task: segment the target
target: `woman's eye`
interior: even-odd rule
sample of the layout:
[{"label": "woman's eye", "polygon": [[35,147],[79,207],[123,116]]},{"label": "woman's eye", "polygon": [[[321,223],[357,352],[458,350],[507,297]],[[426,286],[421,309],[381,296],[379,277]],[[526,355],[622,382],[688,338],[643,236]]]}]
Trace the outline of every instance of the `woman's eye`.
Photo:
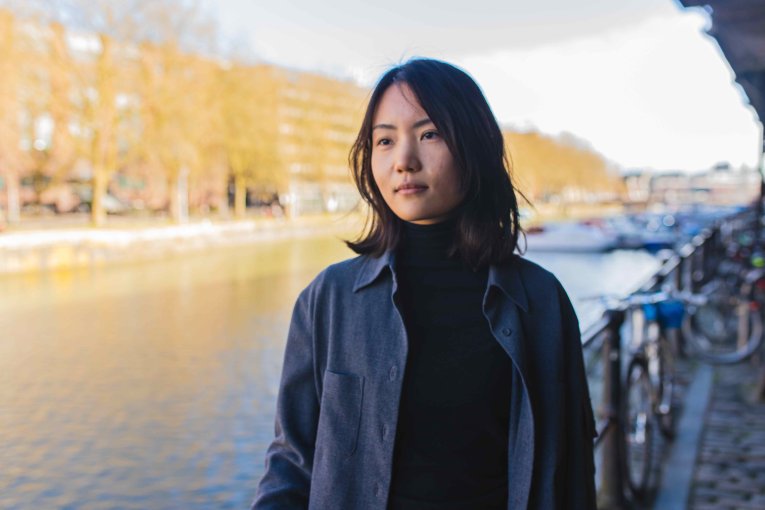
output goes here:
[{"label": "woman's eye", "polygon": [[380,138],[376,143],[376,145],[382,146],[389,145],[391,142],[391,140],[387,138]]},{"label": "woman's eye", "polygon": [[424,133],[423,132],[422,139],[424,140],[428,140],[437,138],[439,135],[437,131],[428,131]]}]

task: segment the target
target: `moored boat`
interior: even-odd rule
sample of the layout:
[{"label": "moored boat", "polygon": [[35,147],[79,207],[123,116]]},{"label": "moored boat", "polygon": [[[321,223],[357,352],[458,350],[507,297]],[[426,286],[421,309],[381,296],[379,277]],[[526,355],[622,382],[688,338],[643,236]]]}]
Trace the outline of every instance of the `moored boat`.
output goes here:
[{"label": "moored boat", "polygon": [[602,252],[611,250],[617,247],[617,236],[596,225],[585,223],[552,223],[528,229],[526,233],[528,251],[593,252]]}]

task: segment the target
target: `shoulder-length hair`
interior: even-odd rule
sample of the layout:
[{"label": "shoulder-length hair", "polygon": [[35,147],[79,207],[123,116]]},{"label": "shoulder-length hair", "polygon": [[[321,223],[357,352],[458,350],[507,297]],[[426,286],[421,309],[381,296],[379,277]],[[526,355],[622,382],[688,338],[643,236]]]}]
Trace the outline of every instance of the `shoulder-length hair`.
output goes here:
[{"label": "shoulder-length hair", "polygon": [[495,118],[479,87],[467,73],[447,63],[438,60],[417,58],[389,70],[380,79],[372,92],[358,135],[349,155],[349,161],[355,183],[363,199],[371,206],[364,231],[356,241],[345,241],[355,253],[379,256],[388,249],[394,249],[399,245],[402,234],[402,222],[387,205],[375,182],[371,166],[373,117],[383,94],[393,84],[406,83],[445,141],[460,172],[462,189],[465,193],[463,202],[458,206],[455,242],[450,254],[458,254],[463,261],[475,269],[509,260],[517,248],[520,233],[518,200],[512,183],[502,134]]}]

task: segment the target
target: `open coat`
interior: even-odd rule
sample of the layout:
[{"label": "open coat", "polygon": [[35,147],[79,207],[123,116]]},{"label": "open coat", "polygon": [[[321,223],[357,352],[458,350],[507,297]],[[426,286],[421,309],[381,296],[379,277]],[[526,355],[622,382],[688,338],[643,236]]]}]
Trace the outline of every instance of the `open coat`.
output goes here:
[{"label": "open coat", "polygon": [[[396,291],[395,252],[388,251],[381,257],[360,256],[328,267],[298,296],[290,326],[277,405],[275,437],[266,454],[266,471],[259,484],[253,509],[386,510],[401,390],[407,355],[407,337],[403,320],[395,304]],[[482,308],[493,335],[513,362],[508,451],[509,510],[595,509],[593,448],[594,420],[585,376],[578,320],[566,294],[553,274],[518,256],[510,262],[490,267]]]}]

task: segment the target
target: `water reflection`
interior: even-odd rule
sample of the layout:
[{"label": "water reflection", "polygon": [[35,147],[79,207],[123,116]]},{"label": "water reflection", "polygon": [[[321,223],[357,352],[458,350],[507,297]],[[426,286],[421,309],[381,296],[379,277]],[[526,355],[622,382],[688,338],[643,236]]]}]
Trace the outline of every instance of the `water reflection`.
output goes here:
[{"label": "water reflection", "polygon": [[[330,238],[275,242],[260,246],[225,249],[178,259],[123,266],[0,278],[0,456],[5,467],[0,472],[0,508],[245,508],[251,500],[263,466],[264,451],[273,434],[273,413],[289,316],[297,293],[327,264],[352,255],[340,241]],[[615,254],[593,258],[550,257],[539,261],[555,271],[572,294],[614,291],[614,281],[624,284],[624,272],[650,266],[650,260]]]},{"label": "water reflection", "polygon": [[0,475],[0,508],[58,507],[93,508],[244,508],[250,500],[263,462],[263,452],[273,430],[273,409],[288,318],[296,295],[323,266],[351,255],[336,239],[313,239],[218,251],[177,260],[128,266],[1,278],[0,282],[0,452],[6,467]]}]

